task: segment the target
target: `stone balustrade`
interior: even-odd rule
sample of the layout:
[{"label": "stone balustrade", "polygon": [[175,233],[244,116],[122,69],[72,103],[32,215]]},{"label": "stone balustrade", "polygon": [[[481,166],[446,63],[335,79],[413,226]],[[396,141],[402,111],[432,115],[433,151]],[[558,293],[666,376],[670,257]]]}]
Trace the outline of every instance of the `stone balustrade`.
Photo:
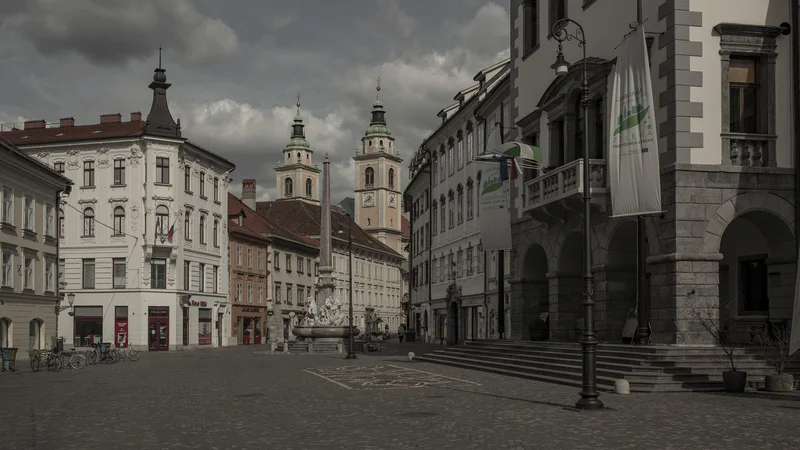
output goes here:
[{"label": "stone balustrade", "polygon": [[775,154],[775,143],[778,136],[769,135],[738,133],[723,133],[722,137],[729,163],[736,166],[767,167],[773,167],[776,165]]},{"label": "stone balustrade", "polygon": [[[582,195],[584,191],[583,178],[583,172],[584,168],[583,159],[579,159],[561,166],[525,183],[524,188],[525,193],[523,211],[528,212],[555,202]],[[590,160],[590,186],[592,194],[608,194],[608,183],[605,160]]]}]

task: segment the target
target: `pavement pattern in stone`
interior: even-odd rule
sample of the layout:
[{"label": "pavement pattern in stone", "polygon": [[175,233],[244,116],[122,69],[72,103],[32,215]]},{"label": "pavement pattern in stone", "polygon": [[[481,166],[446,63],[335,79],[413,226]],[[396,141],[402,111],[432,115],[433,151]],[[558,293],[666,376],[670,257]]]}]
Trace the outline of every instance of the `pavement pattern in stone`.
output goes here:
[{"label": "pavement pattern in stone", "polygon": [[359,366],[346,366],[305,369],[306,371],[329,381],[346,389],[356,389],[360,390],[379,389],[436,387],[478,385],[478,383],[441,375],[421,370],[389,364],[383,365]]},{"label": "pavement pattern in stone", "polygon": [[[91,366],[79,371],[0,374],[0,449],[238,449],[664,449],[777,449],[800,448],[800,395],[698,393],[605,395],[600,398],[613,410],[591,413],[568,410],[579,397],[573,388],[411,361],[407,360],[406,351],[426,352],[413,345],[387,345],[382,355],[358,353],[358,360],[343,360],[343,355],[268,354],[259,346],[142,355],[140,361]],[[361,374],[374,373],[383,385],[404,374],[432,385],[361,389]],[[344,372],[346,366],[353,375],[338,379],[347,389],[317,375]]]}]

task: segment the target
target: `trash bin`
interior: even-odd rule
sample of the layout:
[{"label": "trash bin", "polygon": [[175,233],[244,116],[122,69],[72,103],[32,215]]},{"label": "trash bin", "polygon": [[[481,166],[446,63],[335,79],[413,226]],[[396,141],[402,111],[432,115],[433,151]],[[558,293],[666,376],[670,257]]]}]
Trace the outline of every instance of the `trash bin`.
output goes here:
[{"label": "trash bin", "polygon": [[15,372],[15,361],[18,348],[2,348],[2,372]]}]

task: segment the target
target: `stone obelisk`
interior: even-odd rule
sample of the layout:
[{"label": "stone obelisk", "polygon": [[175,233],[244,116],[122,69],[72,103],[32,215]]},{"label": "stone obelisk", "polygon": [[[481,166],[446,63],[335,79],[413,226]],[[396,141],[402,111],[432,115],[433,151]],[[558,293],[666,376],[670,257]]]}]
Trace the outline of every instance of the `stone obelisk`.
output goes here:
[{"label": "stone obelisk", "polygon": [[332,266],[331,229],[331,207],[330,192],[331,188],[330,179],[330,161],[327,153],[323,165],[323,188],[321,206],[320,254],[320,267],[319,271],[320,275],[317,291],[317,302],[321,305],[329,298],[333,299],[335,285],[332,274],[333,270]]}]

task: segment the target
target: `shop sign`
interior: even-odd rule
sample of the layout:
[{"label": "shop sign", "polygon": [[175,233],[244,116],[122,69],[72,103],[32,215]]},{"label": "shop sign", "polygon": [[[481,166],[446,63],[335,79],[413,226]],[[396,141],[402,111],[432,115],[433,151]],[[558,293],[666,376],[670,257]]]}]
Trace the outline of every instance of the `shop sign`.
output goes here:
[{"label": "shop sign", "polygon": [[187,303],[191,306],[207,307],[207,302],[205,301],[191,301]]},{"label": "shop sign", "polygon": [[242,307],[240,310],[241,312],[260,313],[260,309],[256,307]]}]

